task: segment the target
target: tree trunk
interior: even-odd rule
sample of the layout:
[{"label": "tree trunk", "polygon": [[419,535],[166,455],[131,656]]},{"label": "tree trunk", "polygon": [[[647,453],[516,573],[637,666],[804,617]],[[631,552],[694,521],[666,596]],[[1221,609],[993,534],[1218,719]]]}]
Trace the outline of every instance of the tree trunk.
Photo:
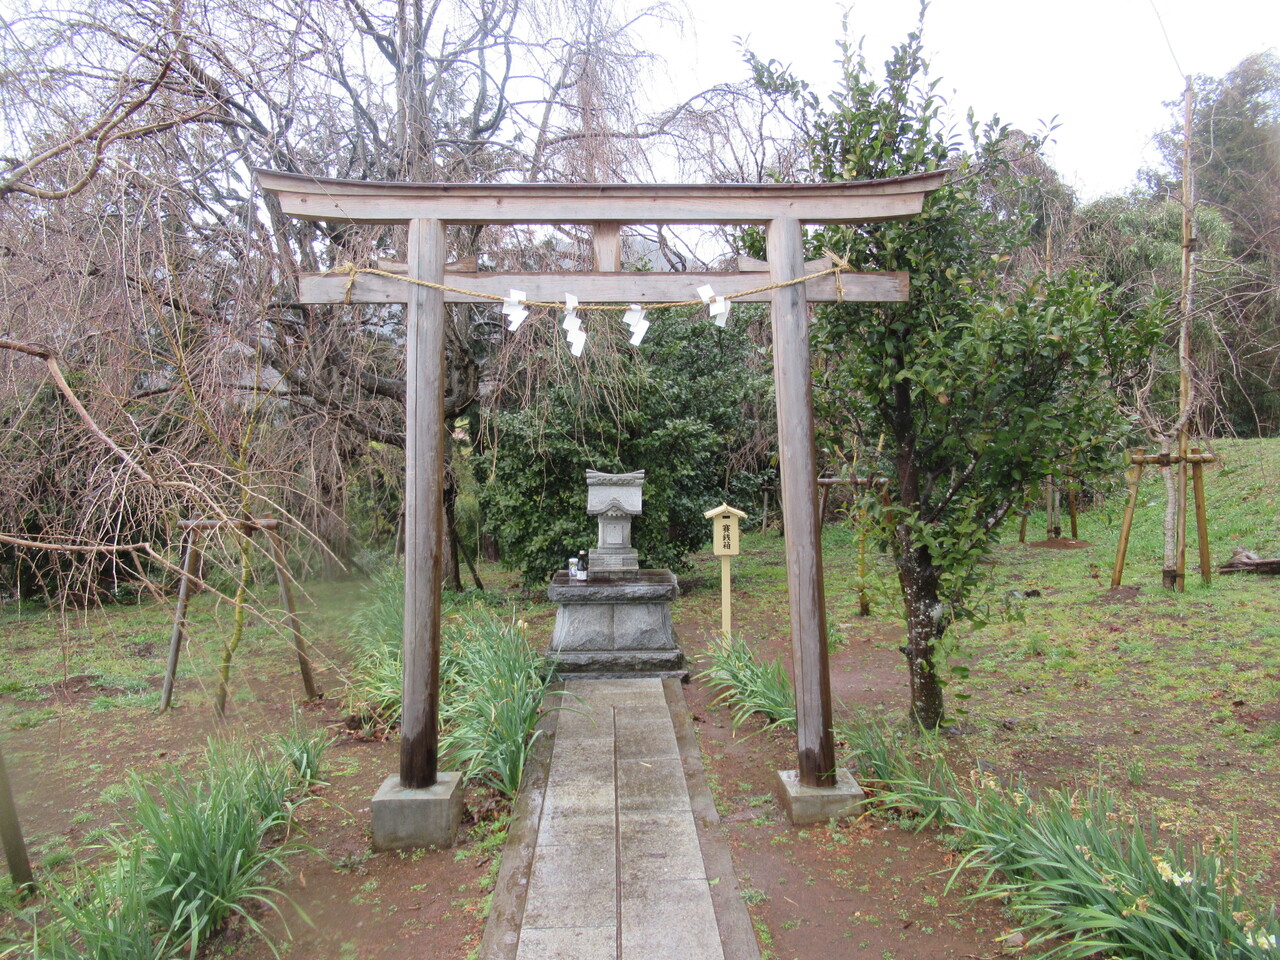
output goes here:
[{"label": "tree trunk", "polygon": [[[1178,585],[1177,566],[1177,494],[1174,475],[1171,468],[1162,466],[1160,470],[1166,493],[1166,506],[1163,524],[1164,541],[1162,579],[1163,586],[1167,589],[1176,589]],[[1161,453],[1169,453],[1169,444],[1162,444]]]},{"label": "tree trunk", "polygon": [[935,662],[936,647],[948,624],[948,618],[939,596],[941,569],[933,564],[926,548],[904,543],[911,535],[899,527],[900,552],[898,566],[900,585],[905,604],[907,624],[907,644],[901,648],[908,662],[910,681],[910,719],[925,729],[936,729],[942,724],[944,717],[943,689]]},{"label": "tree trunk", "polygon": [[350,545],[349,532],[346,520],[346,491],[345,466],[340,464],[318,467],[316,473],[316,507],[314,512],[313,529],[327,548],[322,554],[323,580],[330,581],[342,579],[348,574],[348,564],[350,560]]},{"label": "tree trunk", "polygon": [[443,563],[443,589],[461,593],[463,588],[460,574],[455,524],[455,507],[457,496],[457,489],[452,470],[446,465],[446,478],[443,491],[444,515],[444,526],[441,534],[444,539]]}]

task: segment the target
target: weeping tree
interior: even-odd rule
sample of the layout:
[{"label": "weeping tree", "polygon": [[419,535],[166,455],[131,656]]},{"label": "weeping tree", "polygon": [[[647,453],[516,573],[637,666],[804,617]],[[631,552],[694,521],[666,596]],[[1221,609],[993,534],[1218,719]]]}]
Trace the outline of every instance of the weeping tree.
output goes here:
[{"label": "weeping tree", "polygon": [[[254,511],[290,516],[340,558],[347,546],[345,509],[353,467],[374,447],[403,446],[404,324],[400,308],[293,308],[290,283],[298,271],[405,258],[405,231],[289,220],[258,194],[248,171],[255,167],[364,180],[637,180],[647,176],[647,145],[671,136],[680,111],[644,116],[635,108],[633,79],[650,57],[633,41],[639,21],[672,15],[662,6],[624,13],[595,0],[435,0],[375,4],[352,0],[192,0],[113,0],[73,4],[58,18],[34,0],[16,0],[0,33],[0,108],[0,267],[0,444],[9,458],[0,499],[0,565],[40,571],[43,587],[60,592],[74,579],[138,568],[126,545],[171,541],[175,516],[238,516],[246,472],[269,499]],[[447,420],[463,414],[478,398],[492,319],[460,310],[449,327]],[[542,237],[458,229],[450,232],[451,260],[482,256],[497,267],[538,268]],[[59,363],[88,416],[71,415],[43,378],[45,356]],[[244,464],[237,459],[238,422],[260,410],[264,421]],[[131,455],[150,484],[102,443],[94,429]]]},{"label": "weeping tree", "polygon": [[[809,176],[818,181],[860,180],[952,168],[948,183],[928,200],[921,217],[899,223],[832,227],[809,237],[812,256],[830,249],[860,270],[910,271],[911,299],[901,304],[835,304],[817,309],[812,330],[816,413],[823,428],[856,437],[869,465],[891,479],[889,502],[872,504],[896,564],[905,611],[911,719],[934,729],[945,719],[942,667],[948,628],[956,619],[973,615],[981,581],[979,563],[996,545],[1002,525],[1029,482],[1067,472],[1081,478],[1114,456],[1114,444],[1129,425],[1117,404],[1117,382],[1147,353],[1159,326],[1140,318],[1117,324],[1104,287],[1081,274],[1016,273],[1009,265],[1034,228],[1035,214],[1020,198],[1037,194],[1017,177],[1035,165],[1012,163],[1014,133],[994,121],[981,126],[971,120],[963,137],[946,122],[923,56],[919,27],[892,52],[883,80],[872,77],[857,45],[843,42],[843,75],[834,93],[824,99],[779,65],[752,60],[757,81],[768,94],[792,99],[809,151]],[[1019,134],[1022,151],[1039,149],[1039,140]]]}]

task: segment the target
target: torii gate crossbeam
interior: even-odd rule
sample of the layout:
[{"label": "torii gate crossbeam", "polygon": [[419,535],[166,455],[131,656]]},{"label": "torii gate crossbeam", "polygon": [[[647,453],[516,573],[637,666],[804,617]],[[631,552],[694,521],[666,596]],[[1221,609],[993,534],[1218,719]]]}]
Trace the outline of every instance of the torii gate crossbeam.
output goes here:
[{"label": "torii gate crossbeam", "polygon": [[[710,277],[731,297],[730,276],[781,284],[805,276],[803,225],[907,219],[921,213],[925,197],[942,185],[945,171],[882,180],[827,184],[744,184],[678,185],[598,184],[387,184],[314,178],[261,170],[256,175],[265,190],[279,199],[285,215],[339,222],[409,225],[407,277],[482,293],[503,294],[510,288],[551,291],[557,300],[569,284],[588,302],[651,302],[671,299],[676,286],[686,293]],[[400,777],[405,788],[429,787],[436,782],[441,578],[443,564],[444,372],[444,314],[446,302],[484,301],[383,277],[330,275],[302,279],[302,303],[406,303],[407,345],[406,402],[406,581],[404,693]],[[799,780],[809,787],[834,787],[835,769],[819,525],[815,494],[816,463],[806,302],[844,300],[906,301],[904,274],[842,274],[840,280],[778,287],[766,293],[772,307],[780,460],[796,696]],[[445,273],[445,226],[458,223],[594,224],[598,272],[539,274]],[[622,224],[763,224],[767,227],[768,270],[735,274],[626,274],[617,272],[617,237]]]}]

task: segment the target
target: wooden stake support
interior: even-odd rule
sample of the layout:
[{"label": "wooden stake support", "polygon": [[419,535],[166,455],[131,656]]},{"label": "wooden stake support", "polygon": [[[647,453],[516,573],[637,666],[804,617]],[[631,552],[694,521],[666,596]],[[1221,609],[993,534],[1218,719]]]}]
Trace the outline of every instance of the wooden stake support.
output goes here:
[{"label": "wooden stake support", "polygon": [[1111,583],[1112,590],[1120,586],[1122,577],[1143,468],[1145,448],[1138,448],[1130,457],[1130,465],[1126,469],[1126,477],[1128,481],[1129,494],[1123,519]]},{"label": "wooden stake support", "polygon": [[[1197,459],[1190,460],[1192,471],[1194,501],[1198,538],[1199,560],[1203,579],[1207,585],[1210,581],[1211,560],[1210,555],[1206,503],[1203,472],[1204,461]],[[1201,451],[1194,447],[1190,452],[1193,457],[1201,457]]]},{"label": "wooden stake support", "polygon": [[1071,540],[1079,540],[1078,529],[1077,500],[1076,489],[1076,485],[1073,478],[1068,476],[1066,481],[1067,485],[1069,519]]},{"label": "wooden stake support", "polygon": [[227,528],[236,529],[246,537],[260,530],[267,534],[282,603],[285,609],[285,622],[290,632],[306,694],[308,700],[318,700],[324,695],[315,681],[310,657],[294,604],[286,556],[279,532],[279,521],[271,518],[245,520],[182,520],[178,525],[184,532],[184,552],[175,615],[161,697],[160,711],[167,711],[171,705],[181,647],[185,637],[186,618],[193,583],[198,590],[199,540],[201,534]]},{"label": "wooden stake support", "polygon": [[1059,539],[1061,535],[1060,506],[1060,493],[1057,483],[1048,478],[1045,482],[1046,516],[1046,539]]}]

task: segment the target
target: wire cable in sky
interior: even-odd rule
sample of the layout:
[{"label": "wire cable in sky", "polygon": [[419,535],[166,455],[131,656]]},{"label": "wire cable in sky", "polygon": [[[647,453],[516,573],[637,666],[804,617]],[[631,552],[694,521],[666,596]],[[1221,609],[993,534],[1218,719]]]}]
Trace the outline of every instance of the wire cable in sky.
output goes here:
[{"label": "wire cable in sky", "polygon": [[1159,24],[1167,46],[1180,76],[1184,78],[1187,76],[1181,67],[1164,24],[1163,20],[1154,0],[1148,0]]}]

